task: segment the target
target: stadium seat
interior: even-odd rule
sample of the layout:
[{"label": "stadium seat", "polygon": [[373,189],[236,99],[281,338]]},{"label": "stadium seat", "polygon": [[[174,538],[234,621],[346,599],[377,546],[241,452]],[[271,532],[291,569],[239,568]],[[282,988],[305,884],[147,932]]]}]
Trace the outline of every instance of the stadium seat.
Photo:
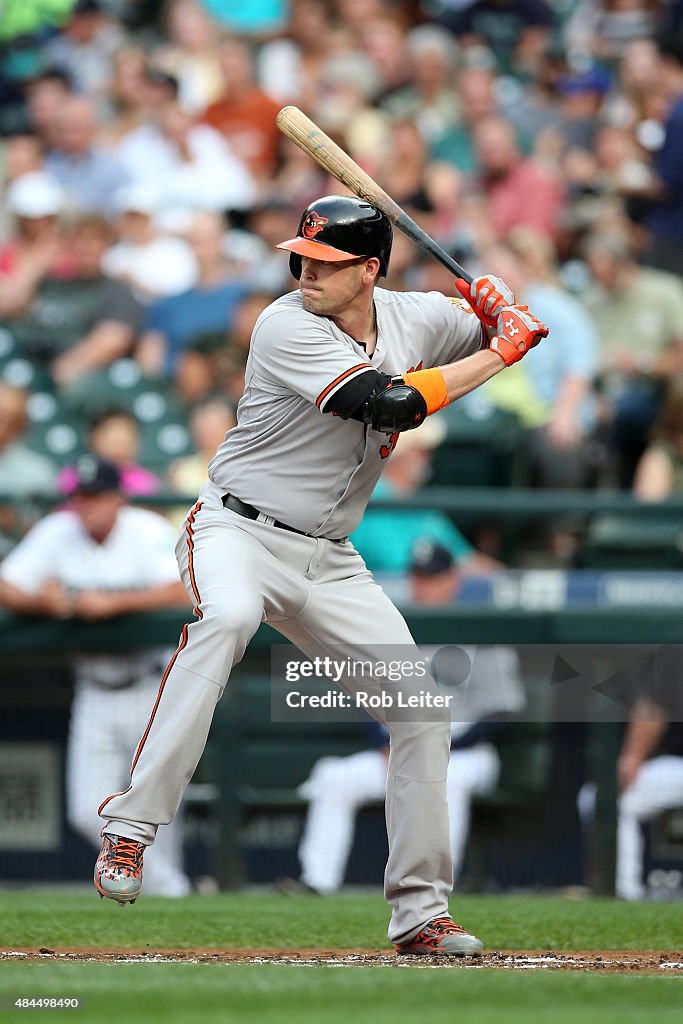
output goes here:
[{"label": "stadium seat", "polygon": [[498,409],[483,399],[481,401],[455,402],[441,414],[447,426],[447,438],[434,452],[431,485],[488,486],[509,486],[515,482],[518,469],[517,459],[518,441],[522,429],[516,415]]},{"label": "stadium seat", "polygon": [[82,422],[64,409],[56,395],[50,391],[38,390],[30,395],[27,404],[28,428],[25,440],[28,446],[38,452],[47,455],[60,466],[70,463],[84,448]]},{"label": "stadium seat", "polygon": [[14,337],[11,332],[4,328],[0,328],[0,362],[4,362],[12,356],[16,351],[17,347]]},{"label": "stadium seat", "polygon": [[176,415],[165,415],[160,420],[140,424],[142,429],[142,442],[138,460],[146,467],[160,475],[164,475],[169,466],[175,459],[191,453],[193,449],[190,434],[184,418]]},{"label": "stadium seat", "polygon": [[131,409],[139,394],[150,388],[155,389],[156,383],[144,377],[137,363],[133,359],[125,358],[116,361],[106,368],[87,375],[70,387],[66,400],[73,412],[87,418],[97,411],[109,406],[119,406]]},{"label": "stadium seat", "polygon": [[676,569],[683,567],[683,524],[680,516],[664,517],[658,514],[650,518],[610,514],[597,516],[589,524],[585,532],[577,558],[580,567],[598,569]]},{"label": "stadium seat", "polygon": [[12,351],[8,358],[0,358],[0,378],[11,387],[28,390],[42,389],[50,390],[54,387],[51,378],[44,366],[36,363]]}]

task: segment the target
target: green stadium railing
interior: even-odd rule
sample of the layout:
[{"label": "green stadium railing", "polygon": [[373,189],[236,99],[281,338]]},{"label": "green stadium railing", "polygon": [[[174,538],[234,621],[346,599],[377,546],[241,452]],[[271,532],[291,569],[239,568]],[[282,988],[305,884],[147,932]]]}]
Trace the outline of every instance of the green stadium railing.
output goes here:
[{"label": "green stadium railing", "polygon": [[[416,641],[425,644],[455,643],[580,644],[658,644],[683,642],[683,625],[680,609],[636,607],[607,609],[576,608],[545,612],[537,611],[460,607],[454,605],[442,608],[407,607],[403,609]],[[118,651],[159,644],[176,644],[182,625],[192,619],[190,608],[162,611],[95,623],[80,620],[60,621],[41,618],[19,617],[0,611],[0,652],[46,653],[79,650],[105,650]],[[268,626],[261,626],[250,644],[250,649],[265,651],[271,644],[287,642]]]},{"label": "green stadium railing", "polygon": [[[462,488],[454,487],[428,487],[405,499],[377,499],[372,502],[372,508],[421,508],[438,509],[448,514],[475,514],[516,519],[537,519],[546,515],[574,513],[585,515],[611,513],[648,518],[670,518],[680,516],[683,527],[683,495],[670,498],[663,502],[650,503],[637,500],[627,491],[563,490],[523,488],[477,487]],[[133,499],[134,503],[161,509],[169,507],[190,507],[198,500],[196,495],[159,494]],[[35,503],[47,507],[63,502],[63,495],[35,497]],[[0,493],[0,505],[16,505],[22,502],[10,493]]]}]

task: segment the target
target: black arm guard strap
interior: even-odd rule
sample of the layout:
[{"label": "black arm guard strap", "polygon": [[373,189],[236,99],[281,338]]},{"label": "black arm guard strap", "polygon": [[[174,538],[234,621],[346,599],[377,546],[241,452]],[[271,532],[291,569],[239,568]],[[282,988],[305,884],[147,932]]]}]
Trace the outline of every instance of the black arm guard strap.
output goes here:
[{"label": "black arm guard strap", "polygon": [[362,408],[362,421],[369,424],[379,432],[390,434],[415,428],[419,426],[427,416],[427,403],[419,391],[404,382],[402,376],[398,375],[378,383],[367,399]]}]

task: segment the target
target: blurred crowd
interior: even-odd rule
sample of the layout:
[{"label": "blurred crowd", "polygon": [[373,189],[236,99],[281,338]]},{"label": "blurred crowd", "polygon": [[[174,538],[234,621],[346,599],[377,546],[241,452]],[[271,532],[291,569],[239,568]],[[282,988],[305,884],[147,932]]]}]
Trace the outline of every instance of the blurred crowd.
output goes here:
[{"label": "blurred crowd", "polygon": [[[659,500],[683,488],[683,9],[680,0],[274,0],[238,4],[230,0],[62,0],[49,7],[29,0],[8,7],[0,32],[0,493],[12,496],[69,489],[70,463],[85,449],[116,462],[129,496],[168,489],[190,497],[204,480],[207,458],[234,421],[254,321],[269,301],[293,287],[286,256],[273,246],[293,234],[301,210],[315,197],[344,190],[276,129],[275,116],[284,104],[297,104],[342,145],[443,247],[475,274],[484,270],[501,275],[551,328],[550,342],[446,412],[445,445],[458,442],[463,413],[480,422],[503,413],[517,431],[515,482],[534,487],[631,487],[645,500]],[[449,273],[397,232],[387,283],[389,288],[454,291]]]},{"label": "blurred crowd", "polygon": [[[2,604],[21,612],[102,619],[178,600],[158,562],[140,584],[140,555],[121,531],[130,519],[131,537],[141,532],[126,500],[169,492],[186,505],[204,482],[208,460],[236,420],[253,324],[270,301],[293,288],[287,255],[274,246],[294,234],[301,211],[316,197],[345,191],[277,130],[276,113],[285,104],[298,105],[343,147],[431,235],[473,274],[497,273],[550,328],[550,341],[401,441],[375,497],[401,501],[429,481],[563,488],[623,488],[650,502],[683,492],[683,0],[167,0],[21,0],[0,4],[0,557],[4,557]],[[495,547],[477,551],[442,512],[371,507],[354,540],[372,571],[409,573],[415,603],[455,601],[460,573],[496,570]],[[641,854],[634,826],[654,808],[681,804],[680,725],[670,790],[658,770],[638,774],[662,736],[642,740],[631,727],[619,765],[627,815],[620,821],[621,890],[628,899],[641,894]],[[451,275],[397,232],[386,287],[455,292]],[[81,667],[79,701],[109,700],[109,687],[147,687],[158,666],[117,661],[106,668],[93,659]],[[71,494],[70,511],[53,513],[14,547],[31,522],[26,498]],[[90,837],[92,799],[77,794],[70,810],[73,826]],[[75,715],[69,757],[91,756]],[[168,531],[149,520],[151,535],[172,558]],[[89,557],[105,536],[112,536],[107,563]],[[481,448],[487,439],[507,452],[488,463]],[[462,455],[477,439],[475,480]],[[415,568],[419,543],[428,542],[429,559]],[[174,895],[186,890],[186,880],[176,872]],[[76,537],[84,556],[70,559]],[[122,743],[123,779],[130,742]],[[89,600],[72,603],[80,587]]]}]

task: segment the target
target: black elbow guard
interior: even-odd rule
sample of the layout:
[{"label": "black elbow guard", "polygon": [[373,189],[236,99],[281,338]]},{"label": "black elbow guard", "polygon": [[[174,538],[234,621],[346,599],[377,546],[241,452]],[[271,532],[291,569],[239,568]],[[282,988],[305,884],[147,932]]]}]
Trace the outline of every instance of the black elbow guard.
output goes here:
[{"label": "black elbow guard", "polygon": [[427,416],[427,405],[425,399],[418,390],[404,382],[400,375],[391,378],[388,383],[379,383],[373,390],[363,406],[363,421],[379,432],[390,434],[415,428],[419,426]]}]

